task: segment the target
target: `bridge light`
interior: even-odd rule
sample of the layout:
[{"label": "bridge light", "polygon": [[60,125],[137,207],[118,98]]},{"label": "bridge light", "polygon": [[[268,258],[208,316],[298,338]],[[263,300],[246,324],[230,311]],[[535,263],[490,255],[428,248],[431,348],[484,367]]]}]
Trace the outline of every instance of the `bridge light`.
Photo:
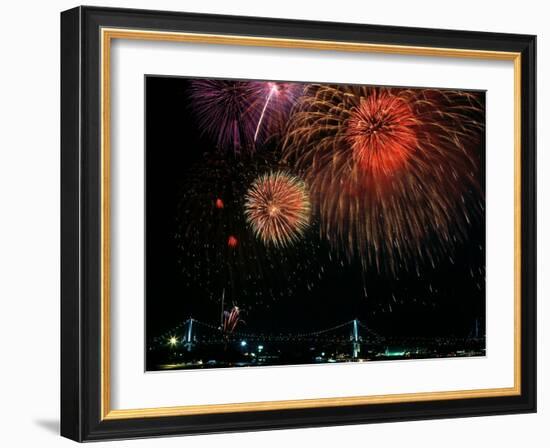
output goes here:
[{"label": "bridge light", "polygon": [[243,340],[244,341],[241,341],[240,345],[242,346],[240,347],[245,347],[247,344],[247,342]]}]

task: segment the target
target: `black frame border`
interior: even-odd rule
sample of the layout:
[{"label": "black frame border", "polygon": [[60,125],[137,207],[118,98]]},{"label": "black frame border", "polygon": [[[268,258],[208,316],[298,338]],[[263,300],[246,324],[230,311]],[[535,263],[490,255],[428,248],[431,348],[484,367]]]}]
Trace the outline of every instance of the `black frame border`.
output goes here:
[{"label": "black frame border", "polygon": [[[289,20],[81,6],[61,13],[61,435],[77,441],[83,441],[221,432],[244,431],[489,415],[536,412],[536,52],[536,36],[525,35]],[[112,420],[101,420],[101,123],[101,50],[100,31],[101,27],[281,38],[514,52],[521,53],[521,361],[521,395],[513,396],[314,408]]]}]

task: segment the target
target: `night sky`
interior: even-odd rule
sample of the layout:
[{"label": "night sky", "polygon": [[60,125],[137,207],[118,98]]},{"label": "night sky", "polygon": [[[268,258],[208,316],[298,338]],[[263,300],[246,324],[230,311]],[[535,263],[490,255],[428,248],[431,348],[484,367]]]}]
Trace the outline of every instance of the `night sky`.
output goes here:
[{"label": "night sky", "polygon": [[[266,129],[254,151],[244,151],[203,131],[204,125],[192,104],[191,81],[184,78],[147,76],[146,82],[146,322],[148,339],[165,332],[190,317],[217,325],[220,319],[220,298],[224,290],[226,306],[239,305],[245,325],[241,328],[248,332],[301,332],[317,330],[358,318],[379,334],[391,336],[466,336],[471,333],[477,319],[484,333],[485,309],[485,219],[483,211],[471,214],[461,239],[433,262],[410,259],[393,269],[376,267],[373,262],[343,252],[326,240],[318,210],[313,206],[309,225],[295,242],[283,248],[266,245],[254,234],[243,212],[247,190],[257,176],[278,170],[298,175],[291,158],[283,161],[281,150],[284,121]],[[484,142],[476,145],[479,191],[466,194],[465,209],[484,202]],[[421,242],[423,247],[441,247],[432,235]],[[231,235],[237,240],[235,248],[228,242]],[[485,95],[477,93],[482,103]]]}]

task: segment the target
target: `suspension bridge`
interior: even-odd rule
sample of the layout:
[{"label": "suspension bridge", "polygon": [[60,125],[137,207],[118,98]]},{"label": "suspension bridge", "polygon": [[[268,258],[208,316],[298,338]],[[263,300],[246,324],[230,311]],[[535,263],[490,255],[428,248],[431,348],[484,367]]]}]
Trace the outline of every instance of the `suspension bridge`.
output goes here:
[{"label": "suspension bridge", "polygon": [[[359,319],[354,319],[329,327],[314,331],[289,333],[259,333],[237,329],[233,331],[223,331],[221,325],[215,325],[191,317],[180,324],[149,341],[148,350],[152,358],[156,358],[156,365],[162,364],[176,366],[178,362],[190,364],[183,366],[203,364],[203,360],[213,365],[238,365],[354,361],[394,358],[456,356],[475,356],[484,354],[484,338],[477,334],[471,334],[465,337],[444,337],[440,338],[412,337],[405,338],[385,337],[375,332]],[[476,325],[475,333],[479,333]]]},{"label": "suspension bridge", "polygon": [[206,344],[241,341],[254,342],[294,342],[298,343],[309,342],[320,342],[349,343],[358,345],[368,343],[380,343],[384,338],[370,329],[360,320],[355,319],[330,327],[310,332],[292,333],[257,333],[241,331],[235,331],[228,333],[223,333],[220,327],[190,317],[179,325],[152,339],[153,345],[169,345],[182,347],[190,351],[197,345]]}]

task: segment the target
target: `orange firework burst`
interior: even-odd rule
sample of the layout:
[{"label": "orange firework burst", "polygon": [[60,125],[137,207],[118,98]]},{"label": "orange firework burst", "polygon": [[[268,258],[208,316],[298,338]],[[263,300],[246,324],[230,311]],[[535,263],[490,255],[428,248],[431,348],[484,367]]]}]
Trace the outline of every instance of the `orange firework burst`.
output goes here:
[{"label": "orange firework burst", "polygon": [[289,245],[300,237],[308,226],[310,217],[310,204],[308,195],[304,182],[293,176],[283,172],[276,172],[263,175],[256,179],[246,194],[245,213],[248,222],[257,237],[266,245],[272,244],[277,247],[284,247]]},{"label": "orange firework burst", "polygon": [[365,268],[373,266],[380,271],[388,269],[394,273],[407,266],[409,259],[417,261],[425,259],[434,264],[438,254],[446,253],[465,236],[471,219],[482,214],[483,198],[480,177],[483,137],[483,93],[429,89],[411,89],[353,86],[309,85],[289,125],[284,145],[284,160],[297,168],[304,178],[320,218],[321,232],[334,247],[342,249],[347,258],[359,256]]}]

